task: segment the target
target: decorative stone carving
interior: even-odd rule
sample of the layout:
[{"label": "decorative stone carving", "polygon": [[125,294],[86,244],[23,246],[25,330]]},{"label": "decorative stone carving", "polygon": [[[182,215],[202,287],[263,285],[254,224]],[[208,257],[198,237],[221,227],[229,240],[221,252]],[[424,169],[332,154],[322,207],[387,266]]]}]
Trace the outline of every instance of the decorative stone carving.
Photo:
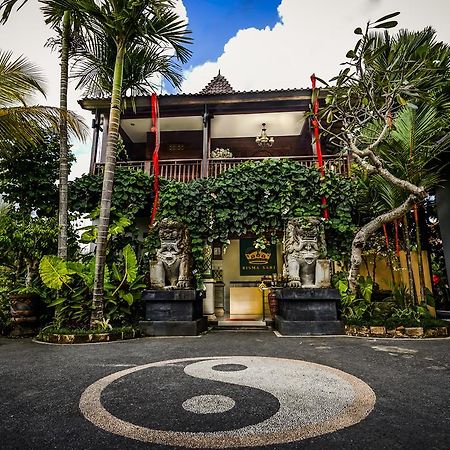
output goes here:
[{"label": "decorative stone carving", "polygon": [[192,288],[192,267],[191,246],[189,233],[186,227],[180,223],[170,219],[163,219],[160,224],[159,235],[161,246],[158,250],[156,256],[156,261],[150,262],[150,281],[152,289],[188,289]]},{"label": "decorative stone carving", "polygon": [[311,288],[330,287],[330,264],[329,260],[323,259],[326,255],[326,245],[323,225],[320,219],[313,217],[300,219],[290,219],[287,224],[285,231],[284,242],[284,266],[283,271],[289,287],[295,288],[306,287]]}]

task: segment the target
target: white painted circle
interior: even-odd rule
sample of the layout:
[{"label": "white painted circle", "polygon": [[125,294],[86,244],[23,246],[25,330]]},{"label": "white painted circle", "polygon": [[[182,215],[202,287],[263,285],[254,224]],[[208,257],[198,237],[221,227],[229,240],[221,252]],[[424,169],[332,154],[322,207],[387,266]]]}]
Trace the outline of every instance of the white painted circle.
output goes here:
[{"label": "white painted circle", "polygon": [[198,414],[213,414],[222,413],[231,410],[235,406],[236,402],[231,398],[226,396],[220,395],[201,395],[190,398],[183,402],[182,407],[187,411],[192,412]]}]

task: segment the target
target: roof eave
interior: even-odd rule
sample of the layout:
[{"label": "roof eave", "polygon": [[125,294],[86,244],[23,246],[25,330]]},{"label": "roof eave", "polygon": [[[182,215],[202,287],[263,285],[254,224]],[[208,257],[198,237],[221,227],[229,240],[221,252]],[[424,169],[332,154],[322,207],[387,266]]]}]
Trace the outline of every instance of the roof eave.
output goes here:
[{"label": "roof eave", "polygon": [[[311,89],[287,89],[285,90],[261,91],[238,92],[226,94],[189,94],[163,95],[159,97],[160,108],[177,106],[190,105],[188,106],[215,104],[229,104],[246,102],[251,103],[261,103],[285,100],[294,101],[298,100],[303,101],[311,99]],[[78,101],[82,108],[88,110],[107,110],[110,106],[110,98],[86,98]],[[133,99],[134,104],[137,109],[145,108],[150,108],[150,96],[140,96]],[[133,109],[131,98],[127,97],[128,103],[126,110]]]}]

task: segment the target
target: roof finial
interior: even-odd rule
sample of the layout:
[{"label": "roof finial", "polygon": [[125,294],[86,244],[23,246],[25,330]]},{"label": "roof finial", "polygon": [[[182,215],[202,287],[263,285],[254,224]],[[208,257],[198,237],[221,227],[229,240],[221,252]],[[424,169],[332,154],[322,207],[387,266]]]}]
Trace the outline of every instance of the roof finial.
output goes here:
[{"label": "roof finial", "polygon": [[229,83],[223,75],[221,75],[221,71],[219,70],[217,75],[209,82],[207,86],[200,91],[200,94],[226,94],[235,92]]}]

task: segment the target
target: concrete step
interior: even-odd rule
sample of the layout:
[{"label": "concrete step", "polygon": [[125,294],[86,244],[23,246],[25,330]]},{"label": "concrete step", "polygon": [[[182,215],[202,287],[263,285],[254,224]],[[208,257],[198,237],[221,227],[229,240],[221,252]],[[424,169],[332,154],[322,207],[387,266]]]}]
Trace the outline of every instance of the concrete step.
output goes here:
[{"label": "concrete step", "polygon": [[266,321],[258,320],[219,320],[217,324],[213,328],[214,331],[267,331],[271,330],[271,327],[267,325]]},{"label": "concrete step", "polygon": [[242,332],[272,332],[272,328],[270,327],[247,327],[243,326],[235,327],[230,326],[222,327],[216,326],[210,331],[215,332],[237,332],[235,331]]},{"label": "concrete step", "polygon": [[219,320],[217,326],[222,327],[244,327],[261,328],[265,328],[266,326],[266,322],[261,320],[257,321],[258,320]]}]

